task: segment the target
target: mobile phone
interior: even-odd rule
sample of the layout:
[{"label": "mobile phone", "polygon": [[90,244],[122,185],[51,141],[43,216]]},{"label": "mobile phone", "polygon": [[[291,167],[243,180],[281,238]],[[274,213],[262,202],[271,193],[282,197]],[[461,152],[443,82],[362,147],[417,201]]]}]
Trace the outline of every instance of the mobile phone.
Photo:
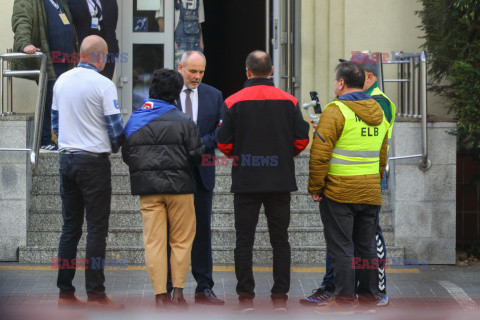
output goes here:
[{"label": "mobile phone", "polygon": [[312,100],[317,102],[315,106],[314,107],[314,112],[317,114],[321,114],[322,112],[321,107],[319,101],[318,93],[316,91],[312,91],[310,92],[310,96]]}]

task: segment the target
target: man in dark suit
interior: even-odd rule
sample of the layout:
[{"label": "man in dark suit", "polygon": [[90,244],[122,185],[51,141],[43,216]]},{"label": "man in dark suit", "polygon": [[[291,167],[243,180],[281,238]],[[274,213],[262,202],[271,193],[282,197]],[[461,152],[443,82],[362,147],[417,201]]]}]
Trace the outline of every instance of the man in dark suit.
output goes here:
[{"label": "man in dark suit", "polygon": [[118,16],[118,6],[116,0],[68,0],[68,4],[72,17],[79,43],[86,37],[90,35],[97,35],[101,37],[107,42],[108,48],[108,59],[105,68],[101,74],[112,80],[115,68],[115,60],[119,54],[119,50],[118,41],[116,37],[116,31]]},{"label": "man in dark suit", "polygon": [[[197,51],[188,51],[183,54],[181,62],[178,66],[178,70],[184,78],[184,85],[177,105],[182,108],[183,112],[190,116],[199,128],[202,142],[205,146],[205,155],[214,156],[216,144],[215,132],[220,120],[224,106],[223,97],[220,91],[201,82],[205,72],[206,60],[203,54]],[[194,195],[194,201],[196,216],[196,232],[191,255],[192,273],[197,283],[195,294],[195,302],[204,304],[217,305],[223,305],[224,301],[216,297],[212,289],[214,285],[212,273],[213,269],[211,237],[211,216],[213,192],[215,184],[215,165],[208,166],[202,165],[194,168],[194,174],[196,182],[196,191]]]}]

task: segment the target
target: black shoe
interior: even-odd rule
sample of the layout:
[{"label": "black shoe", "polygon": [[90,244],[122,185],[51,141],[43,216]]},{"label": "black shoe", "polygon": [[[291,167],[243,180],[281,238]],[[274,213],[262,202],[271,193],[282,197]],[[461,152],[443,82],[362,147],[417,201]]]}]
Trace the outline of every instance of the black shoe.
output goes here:
[{"label": "black shoe", "polygon": [[42,152],[57,152],[58,150],[58,146],[56,144],[52,143],[50,144],[40,146],[40,150],[42,150]]},{"label": "black shoe", "polygon": [[210,305],[224,305],[225,301],[218,298],[217,297],[214,292],[210,289],[207,289],[195,294],[195,303]]},{"label": "black shoe", "polygon": [[300,304],[304,305],[313,306],[319,306],[326,305],[333,297],[334,292],[326,290],[324,287],[320,287],[319,289],[313,290],[312,295],[308,296],[308,297],[300,299]]}]

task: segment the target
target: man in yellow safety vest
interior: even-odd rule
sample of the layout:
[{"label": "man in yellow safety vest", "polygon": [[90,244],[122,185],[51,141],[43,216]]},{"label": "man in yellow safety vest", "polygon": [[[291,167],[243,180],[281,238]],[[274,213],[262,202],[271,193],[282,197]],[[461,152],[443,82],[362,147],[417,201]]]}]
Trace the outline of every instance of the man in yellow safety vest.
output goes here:
[{"label": "man in yellow safety vest", "polygon": [[355,270],[360,269],[360,282],[356,291],[361,302],[375,303],[377,290],[377,270],[381,261],[377,258],[375,239],[378,209],[382,204],[380,184],[387,161],[388,133],[390,126],[380,105],[368,94],[364,92],[365,73],[362,65],[349,62],[342,62],[336,67],[334,87],[337,98],[325,108],[317,128],[311,150],[308,189],[314,201],[320,202],[320,211],[325,230],[326,243],[331,256],[335,277],[335,287],[334,298],[318,310],[350,308],[356,306],[355,283]]},{"label": "man in yellow safety vest", "polygon": [[[357,52],[352,55],[350,62],[362,64],[365,71],[365,82],[363,87],[363,91],[370,95],[381,107],[390,126],[388,132],[389,146],[395,117],[396,108],[394,104],[378,87],[377,78],[379,70],[377,61],[366,52]],[[310,296],[300,299],[300,303],[304,305],[320,306],[328,303],[331,299],[335,290],[335,277],[331,261],[331,256],[327,250],[326,257],[326,271],[321,286],[313,291]],[[377,256],[383,263],[380,264],[378,270],[377,306],[386,306],[389,301],[386,289],[386,282],[385,264],[387,257],[386,247],[383,235],[382,229],[379,223],[379,219],[377,219],[377,225],[375,238],[377,249]],[[387,182],[385,177],[381,184],[382,190],[387,188]],[[347,60],[339,59],[340,63]]]}]

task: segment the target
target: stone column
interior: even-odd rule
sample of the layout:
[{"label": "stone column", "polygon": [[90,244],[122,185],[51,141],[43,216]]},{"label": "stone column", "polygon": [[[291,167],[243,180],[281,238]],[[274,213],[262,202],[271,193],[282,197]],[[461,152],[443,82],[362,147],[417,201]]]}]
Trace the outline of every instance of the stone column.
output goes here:
[{"label": "stone column", "polygon": [[[454,122],[428,122],[427,128],[428,136],[428,148],[429,158],[432,163],[430,170],[426,171],[420,170],[418,164],[419,158],[404,160],[397,160],[392,162],[391,179],[389,183],[391,187],[391,198],[394,217],[395,237],[395,245],[405,247],[405,255],[406,263],[415,263],[419,261],[425,261],[431,264],[455,264],[456,235],[456,136],[449,133],[457,128]],[[393,135],[393,146],[394,156],[421,154],[422,123],[417,121],[403,121],[399,118],[395,124]]]},{"label": "stone column", "polygon": [[[32,171],[27,152],[7,151],[0,151],[0,261],[18,261],[18,247],[26,245],[27,225],[27,219],[29,207],[30,193],[32,182]],[[33,124],[33,116],[21,116],[15,115],[0,117],[0,148],[28,148],[31,143],[31,135]]]}]

